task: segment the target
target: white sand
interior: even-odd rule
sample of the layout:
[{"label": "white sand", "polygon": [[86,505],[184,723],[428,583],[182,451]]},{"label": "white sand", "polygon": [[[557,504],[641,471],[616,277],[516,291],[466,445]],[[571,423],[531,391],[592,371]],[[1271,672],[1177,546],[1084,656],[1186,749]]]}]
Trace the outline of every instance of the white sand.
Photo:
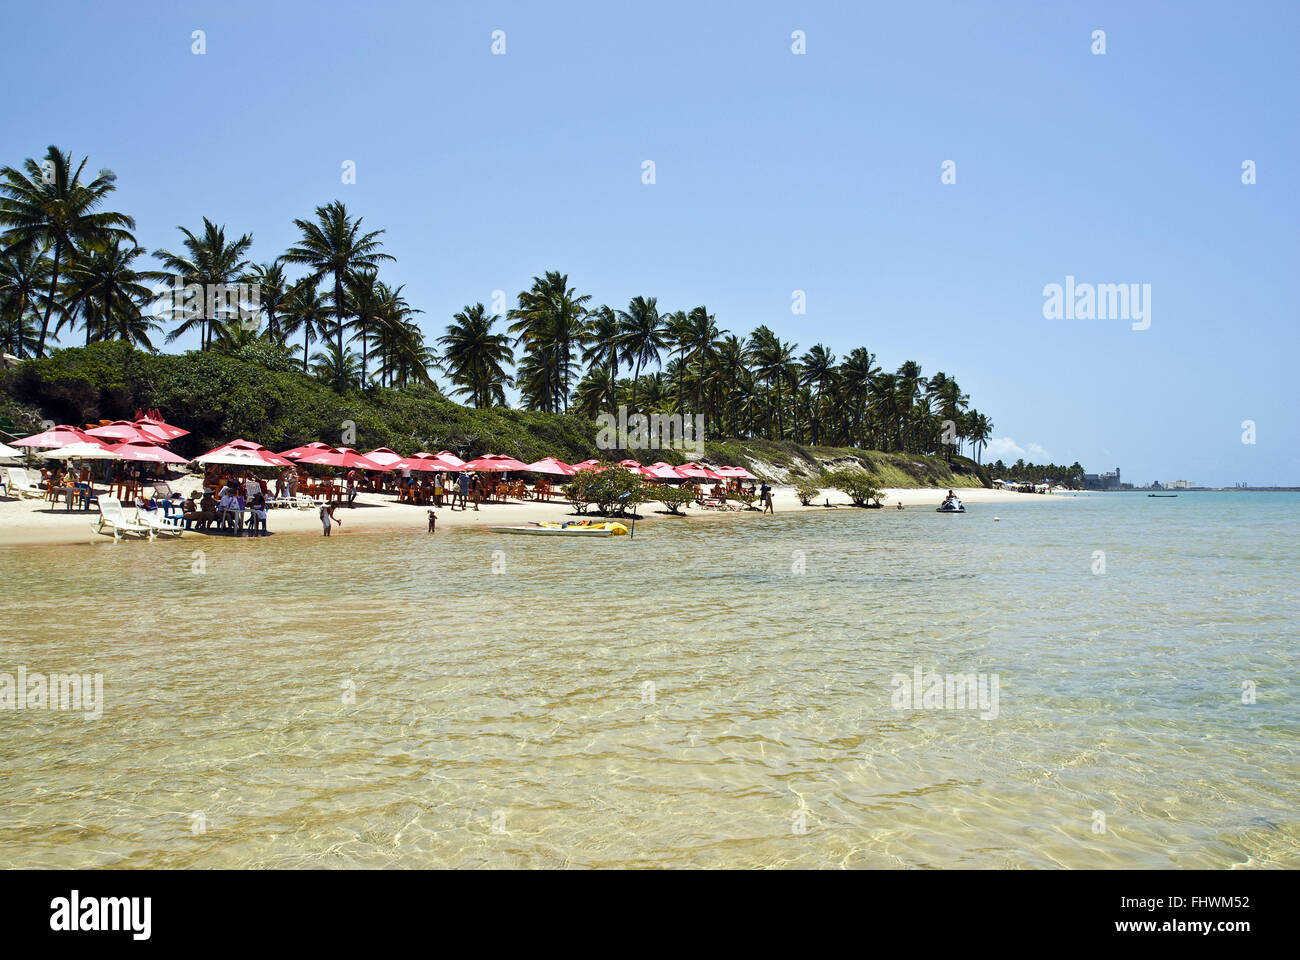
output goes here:
[{"label": "white sand", "polygon": [[[63,501],[0,499],[0,544],[111,542],[111,537],[92,532],[98,518],[97,510],[68,512]],[[426,530],[428,507],[397,503],[395,494],[359,494],[356,508],[339,507],[335,516],[343,522],[333,528],[332,536],[388,530]],[[453,511],[446,507],[437,510],[437,530],[567,519],[573,515],[571,506],[561,501],[546,503],[512,501],[504,504],[483,504],[479,510]],[[272,534],[292,533],[322,535],[317,511],[277,508],[268,513],[268,527]],[[975,488],[956,489],[958,497],[970,505],[1004,502],[1060,503],[1068,501],[1070,496],[1025,494]],[[884,490],[885,509],[895,509],[900,502],[907,509],[933,509],[942,501],[945,491],[933,488],[901,488]],[[852,509],[847,497],[835,491],[823,491],[814,506],[804,508],[798,503],[792,486],[774,486],[774,509],[779,513],[825,510],[824,503]],[[703,510],[693,507],[685,511],[687,517],[746,520],[763,517],[759,512]],[[639,523],[659,519],[664,508],[655,502],[641,505]],[[171,483],[172,488],[186,493],[198,485],[198,477]],[[191,530],[182,536],[187,539],[201,539],[211,534]],[[126,507],[128,519],[134,516],[133,508]]]}]

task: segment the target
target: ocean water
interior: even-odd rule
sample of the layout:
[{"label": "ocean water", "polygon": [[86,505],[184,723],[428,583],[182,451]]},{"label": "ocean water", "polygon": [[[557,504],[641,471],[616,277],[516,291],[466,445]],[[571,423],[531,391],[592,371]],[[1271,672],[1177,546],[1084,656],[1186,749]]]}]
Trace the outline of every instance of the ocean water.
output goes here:
[{"label": "ocean water", "polygon": [[[70,710],[0,710],[0,864],[41,867],[479,867],[1215,868],[1300,866],[1300,688],[1296,675],[1300,495],[1207,493],[1162,500],[1121,493],[977,506],[955,517],[916,508],[639,524],[635,539],[563,540],[464,532],[416,533],[1,548],[0,671],[102,673],[104,705],[98,719]],[[997,710],[899,701],[899,683],[919,672],[997,677]]]}]

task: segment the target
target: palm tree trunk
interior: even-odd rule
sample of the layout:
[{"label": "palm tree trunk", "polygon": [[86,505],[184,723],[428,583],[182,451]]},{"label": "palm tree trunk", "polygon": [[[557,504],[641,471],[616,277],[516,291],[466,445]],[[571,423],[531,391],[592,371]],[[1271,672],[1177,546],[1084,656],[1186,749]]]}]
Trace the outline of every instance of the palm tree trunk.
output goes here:
[{"label": "palm tree trunk", "polygon": [[340,362],[339,367],[339,390],[342,391],[346,387],[345,372],[345,367],[342,362],[343,356],[343,300],[342,271],[337,268],[334,272],[335,278],[335,289],[334,293],[336,322],[336,336]]},{"label": "palm tree trunk", "polygon": [[63,243],[61,239],[56,239],[55,245],[49,296],[43,318],[41,332],[36,353],[37,357],[44,356],[44,348],[58,280]]},{"label": "palm tree trunk", "polygon": [[310,332],[310,320],[304,326],[304,351],[303,371],[306,375],[308,371],[309,342]]}]

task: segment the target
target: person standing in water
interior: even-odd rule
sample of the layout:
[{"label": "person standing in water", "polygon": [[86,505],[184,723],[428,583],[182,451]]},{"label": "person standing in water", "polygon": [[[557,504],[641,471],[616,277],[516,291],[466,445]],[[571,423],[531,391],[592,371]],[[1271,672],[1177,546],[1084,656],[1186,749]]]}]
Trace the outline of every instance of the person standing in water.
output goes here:
[{"label": "person standing in water", "polygon": [[341,520],[337,519],[334,515],[336,507],[333,503],[323,503],[320,507],[319,515],[323,526],[323,535],[328,538],[331,534],[331,522],[341,525]]}]

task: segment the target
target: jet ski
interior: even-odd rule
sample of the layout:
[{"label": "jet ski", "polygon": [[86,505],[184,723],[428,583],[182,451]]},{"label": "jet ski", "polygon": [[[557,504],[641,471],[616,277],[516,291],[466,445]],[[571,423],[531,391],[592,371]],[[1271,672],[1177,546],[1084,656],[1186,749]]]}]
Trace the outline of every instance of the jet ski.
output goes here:
[{"label": "jet ski", "polygon": [[950,500],[946,500],[938,507],[936,512],[945,513],[964,513],[965,509],[960,500],[954,497]]}]

